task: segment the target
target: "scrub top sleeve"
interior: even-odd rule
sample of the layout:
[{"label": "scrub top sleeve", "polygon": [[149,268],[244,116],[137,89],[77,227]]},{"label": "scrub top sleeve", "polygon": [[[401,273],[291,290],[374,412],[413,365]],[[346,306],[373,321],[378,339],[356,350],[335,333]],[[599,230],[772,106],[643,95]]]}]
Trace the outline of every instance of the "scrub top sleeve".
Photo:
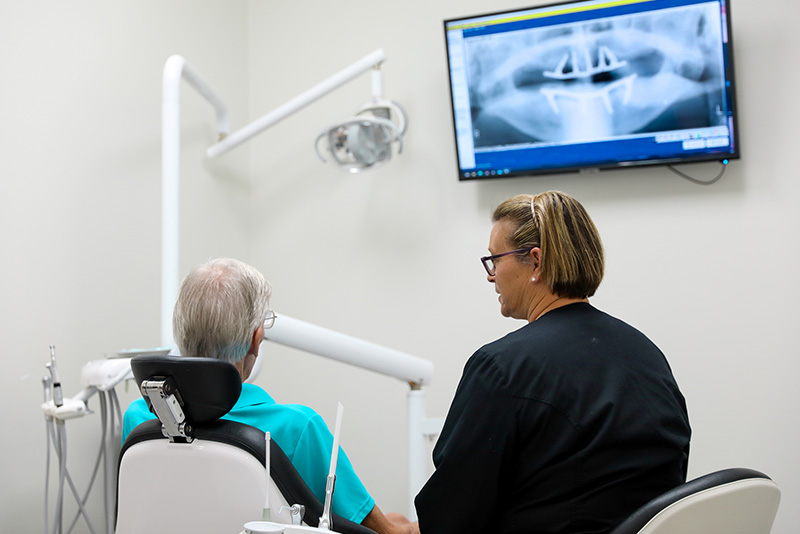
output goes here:
[{"label": "scrub top sleeve", "polygon": [[441,435],[434,450],[434,462],[436,469],[415,500],[421,534],[462,534],[466,532],[488,532],[492,522],[498,519],[491,516],[498,508],[498,498],[501,482],[501,469],[507,449],[514,438],[514,409],[510,398],[501,388],[504,378],[489,360],[475,355],[467,365],[450,409]]},{"label": "scrub top sleeve", "polygon": [[[330,468],[331,453],[333,445],[333,436],[321,416],[315,414],[308,421],[298,441],[292,461],[298,472],[321,503],[324,503],[327,478]],[[356,523],[361,523],[374,506],[375,502],[358,478],[349,459],[340,447],[337,463],[336,478],[332,509],[334,513]]]}]

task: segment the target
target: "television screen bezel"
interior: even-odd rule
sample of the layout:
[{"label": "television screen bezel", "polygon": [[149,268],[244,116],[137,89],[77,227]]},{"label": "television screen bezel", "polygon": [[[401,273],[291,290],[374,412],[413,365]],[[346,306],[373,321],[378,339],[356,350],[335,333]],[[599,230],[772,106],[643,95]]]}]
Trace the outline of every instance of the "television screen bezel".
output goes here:
[{"label": "television screen bezel", "polygon": [[[724,27],[723,56],[723,75],[726,82],[726,98],[729,103],[728,107],[729,119],[732,131],[730,137],[733,144],[733,150],[721,154],[697,153],[676,157],[643,159],[626,161],[596,162],[589,164],[570,165],[566,164],[558,167],[539,167],[511,170],[499,175],[495,174],[483,174],[479,171],[465,173],[461,166],[453,86],[453,71],[450,55],[450,45],[448,39],[448,24],[489,17],[496,17],[509,14],[580,4],[589,4],[593,0],[568,0],[548,3],[529,5],[524,7],[449,18],[443,21],[446,62],[448,74],[448,92],[450,104],[452,131],[454,138],[456,170],[460,181],[486,180],[517,177],[571,173],[594,174],[604,170],[624,169],[717,161],[727,164],[729,160],[735,160],[741,158],[741,151],[738,124],[738,105],[736,95],[736,81],[734,63],[734,52],[730,0],[706,0],[695,3],[717,2],[723,14]],[[642,0],[642,3],[649,1],[661,2],[664,0]]]}]

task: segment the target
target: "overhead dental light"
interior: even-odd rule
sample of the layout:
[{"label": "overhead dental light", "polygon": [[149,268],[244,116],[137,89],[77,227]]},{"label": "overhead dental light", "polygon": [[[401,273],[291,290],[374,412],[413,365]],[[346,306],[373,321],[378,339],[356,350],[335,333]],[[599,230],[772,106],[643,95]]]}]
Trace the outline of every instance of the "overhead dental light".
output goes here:
[{"label": "overhead dental light", "polygon": [[397,103],[382,99],[382,81],[380,69],[377,65],[373,71],[373,97],[371,101],[358,109],[351,117],[322,131],[318,136],[315,145],[317,153],[322,161],[327,161],[320,149],[320,143],[327,140],[327,151],[343,170],[353,173],[379,166],[389,161],[392,155],[392,144],[396,142],[398,155],[402,150],[402,138],[406,129],[405,113]]},{"label": "overhead dental light", "polygon": [[324,161],[320,146],[323,140],[327,141],[327,150],[335,161],[345,170],[353,173],[372,168],[388,162],[392,154],[392,145],[396,143],[400,152],[406,125],[405,113],[396,103],[383,99],[382,76],[380,66],[387,57],[382,49],[378,49],[236,131],[229,133],[229,120],[226,105],[222,99],[180,55],[172,55],[164,65],[162,115],[162,253],[161,332],[162,346],[173,345],[171,315],[179,284],[179,196],[180,174],[180,93],[181,79],[185,81],[210,103],[215,110],[217,131],[219,140],[207,149],[207,156],[213,160],[367,71],[372,70],[372,99],[349,118],[324,130],[316,139],[317,152]]},{"label": "overhead dental light", "polygon": [[405,112],[395,103],[383,99],[381,63],[387,58],[382,49],[378,49],[234,133],[220,132],[220,140],[207,149],[209,158],[215,158],[247,140],[368,70],[372,69],[372,98],[370,102],[358,109],[353,116],[324,130],[317,138],[316,146],[321,158],[325,161],[319,150],[319,144],[323,137],[333,141],[327,147],[342,167],[351,172],[358,172],[389,160],[391,156],[391,144],[397,142],[400,147],[406,127]]}]

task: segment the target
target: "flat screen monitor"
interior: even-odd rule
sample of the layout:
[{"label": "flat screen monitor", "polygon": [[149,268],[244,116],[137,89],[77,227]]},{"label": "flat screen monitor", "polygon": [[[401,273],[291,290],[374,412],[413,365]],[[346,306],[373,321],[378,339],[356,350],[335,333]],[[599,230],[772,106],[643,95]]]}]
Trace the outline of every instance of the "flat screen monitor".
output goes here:
[{"label": "flat screen monitor", "polygon": [[728,0],[590,0],[546,5],[444,21],[459,180],[465,180],[548,173],[585,171],[653,164],[669,164],[713,160],[724,161],[739,158],[729,4]]}]

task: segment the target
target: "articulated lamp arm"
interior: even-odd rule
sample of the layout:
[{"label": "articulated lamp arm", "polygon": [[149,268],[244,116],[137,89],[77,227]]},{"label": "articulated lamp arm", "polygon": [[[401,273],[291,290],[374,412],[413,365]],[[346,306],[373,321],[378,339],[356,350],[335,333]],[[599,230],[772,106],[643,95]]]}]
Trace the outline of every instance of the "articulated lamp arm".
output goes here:
[{"label": "articulated lamp arm", "polygon": [[[227,109],[222,99],[180,55],[172,55],[166,62],[163,75],[162,126],[162,251],[161,346],[173,345],[171,321],[172,309],[179,288],[179,196],[180,174],[180,81],[184,80],[210,103],[216,111],[217,129],[220,140],[207,149],[208,157],[215,158],[248,140],[259,133],[372,68],[380,65],[386,58],[383,49],[378,49],[246,126],[229,135],[229,121]],[[373,91],[382,91],[378,73],[373,76]]]},{"label": "articulated lamp arm", "polygon": [[433,376],[433,365],[430,361],[351,336],[347,335],[280,314],[277,317],[273,326],[265,331],[265,339],[271,341],[392,377],[408,383],[413,387],[429,385]]},{"label": "articulated lamp arm", "polygon": [[377,49],[368,55],[295,97],[277,108],[231,134],[208,148],[207,152],[208,158],[216,158],[260,133],[283,119],[296,112],[363,73],[382,63],[386,58],[383,49]]}]

